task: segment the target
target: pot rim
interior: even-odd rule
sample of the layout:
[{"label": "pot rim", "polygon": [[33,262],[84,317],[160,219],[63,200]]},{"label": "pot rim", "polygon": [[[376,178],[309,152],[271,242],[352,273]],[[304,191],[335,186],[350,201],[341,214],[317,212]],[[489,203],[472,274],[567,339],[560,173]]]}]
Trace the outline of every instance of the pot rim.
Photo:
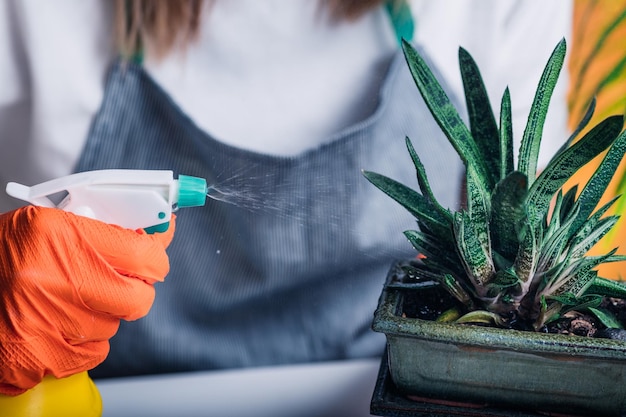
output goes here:
[{"label": "pot rim", "polygon": [[372,327],[374,331],[383,333],[388,336],[396,336],[487,348],[491,350],[512,350],[526,352],[553,354],[562,354],[593,358],[626,360],[626,342],[618,340],[569,335],[553,334],[461,324],[442,323],[416,318],[405,318],[397,315],[402,299],[402,292],[407,291],[388,287],[397,270],[395,263],[389,272],[375,312]]}]

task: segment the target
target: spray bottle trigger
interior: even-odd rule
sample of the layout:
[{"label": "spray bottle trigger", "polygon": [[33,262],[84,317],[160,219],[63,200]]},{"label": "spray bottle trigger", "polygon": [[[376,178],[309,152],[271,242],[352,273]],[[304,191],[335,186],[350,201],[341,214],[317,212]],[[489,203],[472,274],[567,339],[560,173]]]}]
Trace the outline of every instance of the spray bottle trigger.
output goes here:
[{"label": "spray bottle trigger", "polygon": [[33,204],[45,207],[55,207],[55,204],[45,195],[31,195],[31,187],[21,184],[14,182],[9,182],[6,187],[7,194],[15,198],[32,203]]},{"label": "spray bottle trigger", "polygon": [[143,229],[147,234],[162,233],[168,230],[170,222],[169,221],[164,223],[163,223],[148,227],[147,227]]}]

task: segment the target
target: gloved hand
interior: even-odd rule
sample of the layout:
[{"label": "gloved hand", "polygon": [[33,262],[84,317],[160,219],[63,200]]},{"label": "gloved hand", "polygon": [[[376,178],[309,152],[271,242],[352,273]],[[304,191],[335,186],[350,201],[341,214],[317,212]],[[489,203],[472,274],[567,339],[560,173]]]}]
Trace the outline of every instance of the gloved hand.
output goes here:
[{"label": "gloved hand", "polygon": [[152,234],[126,229],[55,209],[27,206],[0,216],[0,394],[17,395],[39,383],[45,374],[60,378],[93,368],[104,360],[109,350],[109,340],[118,330],[120,319],[134,320],[146,315],[154,300],[154,283],[163,280],[169,270],[169,262],[165,250],[173,238],[174,217],[167,232]]}]

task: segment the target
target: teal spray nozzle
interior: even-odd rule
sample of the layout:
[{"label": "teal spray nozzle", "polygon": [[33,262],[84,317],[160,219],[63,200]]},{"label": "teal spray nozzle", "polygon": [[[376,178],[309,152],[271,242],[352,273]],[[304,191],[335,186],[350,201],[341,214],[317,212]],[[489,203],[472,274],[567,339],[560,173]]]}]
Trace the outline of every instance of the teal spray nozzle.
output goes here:
[{"label": "teal spray nozzle", "polygon": [[202,178],[184,175],[180,174],[178,178],[178,199],[177,204],[178,208],[202,206],[206,203],[206,198],[209,192],[206,180]]},{"label": "teal spray nozzle", "polygon": [[[179,208],[201,206],[205,204],[209,188],[205,179],[186,175],[179,175],[178,179],[174,179],[172,171],[162,170],[138,170],[113,169],[81,172],[52,180],[31,187],[13,182],[7,184],[6,191],[9,195],[35,205],[58,208],[74,213],[131,229],[144,229],[149,232],[162,231],[167,230],[171,214]],[[64,196],[59,203],[54,203],[54,197],[60,195]]]}]

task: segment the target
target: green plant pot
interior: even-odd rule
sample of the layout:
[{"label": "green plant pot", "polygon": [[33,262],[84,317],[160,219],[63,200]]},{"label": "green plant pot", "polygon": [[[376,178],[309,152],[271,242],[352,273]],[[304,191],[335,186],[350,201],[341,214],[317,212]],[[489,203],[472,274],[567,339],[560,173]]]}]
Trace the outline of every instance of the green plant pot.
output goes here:
[{"label": "green plant pot", "polygon": [[392,380],[398,389],[407,396],[468,403],[480,406],[491,406],[536,411],[548,411],[566,414],[619,416],[626,415],[626,342],[616,340],[527,332],[469,325],[445,324],[402,316],[404,298],[415,294],[418,289],[402,288],[403,278],[397,263],[391,269],[374,315],[373,330],[386,334],[389,372]]}]

